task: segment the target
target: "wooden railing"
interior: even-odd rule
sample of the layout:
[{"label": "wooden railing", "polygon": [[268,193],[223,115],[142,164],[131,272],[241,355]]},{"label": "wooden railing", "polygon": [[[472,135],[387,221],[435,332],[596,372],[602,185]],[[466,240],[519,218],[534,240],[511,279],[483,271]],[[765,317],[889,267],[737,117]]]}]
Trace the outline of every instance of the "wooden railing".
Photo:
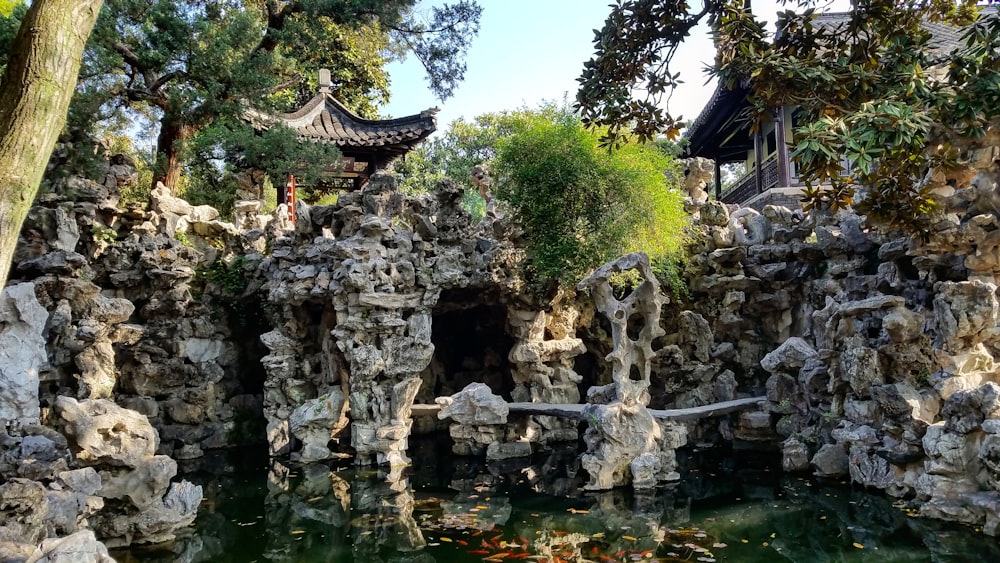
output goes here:
[{"label": "wooden railing", "polygon": [[728,204],[734,204],[744,203],[759,193],[778,186],[778,167],[777,154],[774,154],[761,164],[762,181],[761,192],[758,192],[756,184],[756,170],[752,169],[722,193],[720,200]]}]

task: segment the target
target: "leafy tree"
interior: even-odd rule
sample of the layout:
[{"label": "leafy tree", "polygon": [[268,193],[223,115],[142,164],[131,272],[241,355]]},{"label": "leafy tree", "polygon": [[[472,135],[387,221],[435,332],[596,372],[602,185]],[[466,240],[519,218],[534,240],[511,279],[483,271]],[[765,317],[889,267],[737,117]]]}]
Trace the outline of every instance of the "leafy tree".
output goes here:
[{"label": "leafy tree", "polygon": [[479,5],[467,0],[432,10],[430,22],[421,24],[413,10],[416,0],[160,0],[108,0],[88,49],[77,115],[87,120],[110,117],[125,108],[159,122],[156,144],[157,168],[153,179],[174,188],[179,180],[186,145],[195,135],[219,119],[239,117],[249,104],[267,110],[287,109],[314,90],[308,79],[320,65],[331,67],[337,95],[366,115],[387,97],[387,79],[383,67],[389,56],[403,48],[413,51],[427,68],[431,89],[444,99],[465,74],[462,59],[472,37],[478,32]]},{"label": "leafy tree", "polygon": [[16,7],[25,6],[25,3],[20,0],[0,0],[0,16],[5,18],[11,16]]},{"label": "leafy tree", "polygon": [[28,9],[28,5],[24,2],[16,1],[0,0],[0,73],[2,73],[8,61],[11,51],[12,44],[20,26],[21,21]]},{"label": "leafy tree", "polygon": [[625,252],[644,250],[655,260],[680,252],[686,216],[682,206],[683,196],[676,187],[676,162],[656,147],[624,142],[619,150],[609,153],[598,145],[601,132],[587,129],[575,115],[565,113],[556,117],[524,114],[515,132],[499,141],[495,165],[498,196],[510,204],[515,218],[524,231],[532,268],[542,284],[573,284],[589,270]]},{"label": "leafy tree", "polygon": [[[229,217],[236,199],[238,184],[235,172],[242,165],[251,161],[254,168],[265,171],[272,186],[284,185],[288,174],[295,174],[298,182],[304,186],[317,185],[331,162],[337,162],[342,154],[334,145],[319,143],[299,143],[295,131],[283,126],[277,126],[260,133],[254,131],[250,124],[238,119],[225,118],[217,121],[207,128],[190,143],[187,156],[190,177],[184,188],[184,197],[193,204],[208,204],[218,209],[223,216]],[[313,197],[306,189],[298,197],[309,202]]]},{"label": "leafy tree", "polygon": [[462,118],[454,120],[445,132],[437,138],[419,146],[405,157],[394,162],[394,172],[399,176],[401,189],[417,193],[431,190],[439,179],[448,178],[465,189],[464,205],[475,215],[482,216],[486,205],[472,179],[473,168],[482,165],[491,174],[499,142],[503,139],[528,128],[533,119],[540,117],[551,120],[572,119],[572,111],[566,103],[545,102],[535,109],[522,108],[517,110],[484,114],[467,121]]},{"label": "leafy tree", "polygon": [[24,14],[0,82],[0,288],[5,285],[21,226],[35,196],[58,134],[64,123],[78,73],[84,45],[97,17],[102,0],[35,0]]},{"label": "leafy tree", "polygon": [[[727,87],[750,84],[748,119],[756,126],[769,118],[770,107],[798,105],[803,126],[796,129],[793,156],[799,163],[800,176],[811,185],[830,184],[830,189],[811,188],[806,195],[809,205],[838,206],[853,203],[855,185],[864,184],[871,189],[859,208],[874,218],[916,232],[927,232],[925,214],[936,206],[933,198],[916,183],[928,169],[954,160],[956,140],[981,136],[1000,111],[1000,18],[991,9],[966,30],[961,48],[946,54],[933,49],[927,23],[966,26],[977,16],[976,1],[859,0],[842,26],[815,25],[815,9],[826,3],[812,0],[786,2],[805,9],[800,15],[788,10],[779,14],[778,27],[783,31],[771,42],[745,0],[706,0],[700,8],[670,0],[621,0],[614,5],[604,27],[595,33],[595,56],[585,64],[576,101],[586,122],[609,127],[603,142],[614,146],[630,127],[642,139],[662,131],[675,138],[683,124],[660,105],[679,84],[679,74],[673,70],[675,49],[698,23],[706,22],[713,27],[718,52],[712,73]],[[842,157],[854,163],[852,174],[842,177]]]}]

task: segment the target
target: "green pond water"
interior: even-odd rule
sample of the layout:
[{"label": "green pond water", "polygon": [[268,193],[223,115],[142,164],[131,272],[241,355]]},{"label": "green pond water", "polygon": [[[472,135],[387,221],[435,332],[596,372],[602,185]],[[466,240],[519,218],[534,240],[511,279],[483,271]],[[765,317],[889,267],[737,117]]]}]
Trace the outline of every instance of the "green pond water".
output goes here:
[{"label": "green pond water", "polygon": [[581,490],[586,481],[575,450],[497,464],[451,455],[447,440],[414,439],[410,444],[414,465],[400,479],[387,483],[385,472],[345,465],[295,465],[270,462],[261,449],[213,454],[186,467],[184,477],[205,487],[205,498],[197,522],[188,535],[166,546],[112,553],[121,562],[438,562],[523,561],[530,562],[731,561],[776,562],[852,561],[905,562],[927,561],[1000,562],[1000,543],[969,528],[911,517],[892,505],[891,499],[850,486],[781,475],[773,465],[775,458],[738,452],[680,452],[683,478],[676,486],[641,495],[628,490],[593,493]]}]

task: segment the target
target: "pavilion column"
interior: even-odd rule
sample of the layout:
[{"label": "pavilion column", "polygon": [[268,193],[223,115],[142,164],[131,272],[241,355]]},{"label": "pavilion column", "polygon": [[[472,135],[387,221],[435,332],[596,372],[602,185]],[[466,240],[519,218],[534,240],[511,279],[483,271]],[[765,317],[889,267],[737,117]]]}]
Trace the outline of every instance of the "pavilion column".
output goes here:
[{"label": "pavilion column", "polygon": [[722,197],[721,163],[720,160],[717,156],[714,162],[714,175],[715,191],[716,199],[721,201]]},{"label": "pavilion column", "polygon": [[785,126],[785,110],[784,106],[777,108],[775,125],[777,150],[778,180],[779,187],[790,187],[790,168]]},{"label": "pavilion column", "polygon": [[763,193],[763,173],[762,169],[764,144],[763,133],[759,130],[754,135],[754,151],[755,173],[755,181],[756,193],[759,194]]}]

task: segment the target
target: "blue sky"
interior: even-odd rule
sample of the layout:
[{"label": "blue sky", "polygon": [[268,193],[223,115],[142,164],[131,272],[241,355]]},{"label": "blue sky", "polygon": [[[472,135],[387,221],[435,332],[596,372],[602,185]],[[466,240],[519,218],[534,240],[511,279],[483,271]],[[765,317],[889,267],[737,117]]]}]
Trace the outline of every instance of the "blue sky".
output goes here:
[{"label": "blue sky", "polygon": [[[397,118],[437,106],[441,108],[438,118],[439,131],[446,129],[448,123],[459,117],[469,119],[484,113],[536,106],[542,101],[574,98],[583,63],[592,56],[593,30],[601,27],[610,10],[610,0],[478,0],[483,9],[480,32],[468,53],[466,77],[451,99],[440,102],[427,89],[424,72],[418,61],[412,58],[390,65],[392,100],[382,111]],[[706,29],[696,29],[678,52],[677,59],[684,83],[669,102],[670,112],[690,120],[695,118],[711,95],[714,85],[705,85],[704,66],[714,59],[714,49]],[[778,8],[776,0],[754,1],[754,11],[771,23]],[[431,3],[425,0],[417,10]]]}]

